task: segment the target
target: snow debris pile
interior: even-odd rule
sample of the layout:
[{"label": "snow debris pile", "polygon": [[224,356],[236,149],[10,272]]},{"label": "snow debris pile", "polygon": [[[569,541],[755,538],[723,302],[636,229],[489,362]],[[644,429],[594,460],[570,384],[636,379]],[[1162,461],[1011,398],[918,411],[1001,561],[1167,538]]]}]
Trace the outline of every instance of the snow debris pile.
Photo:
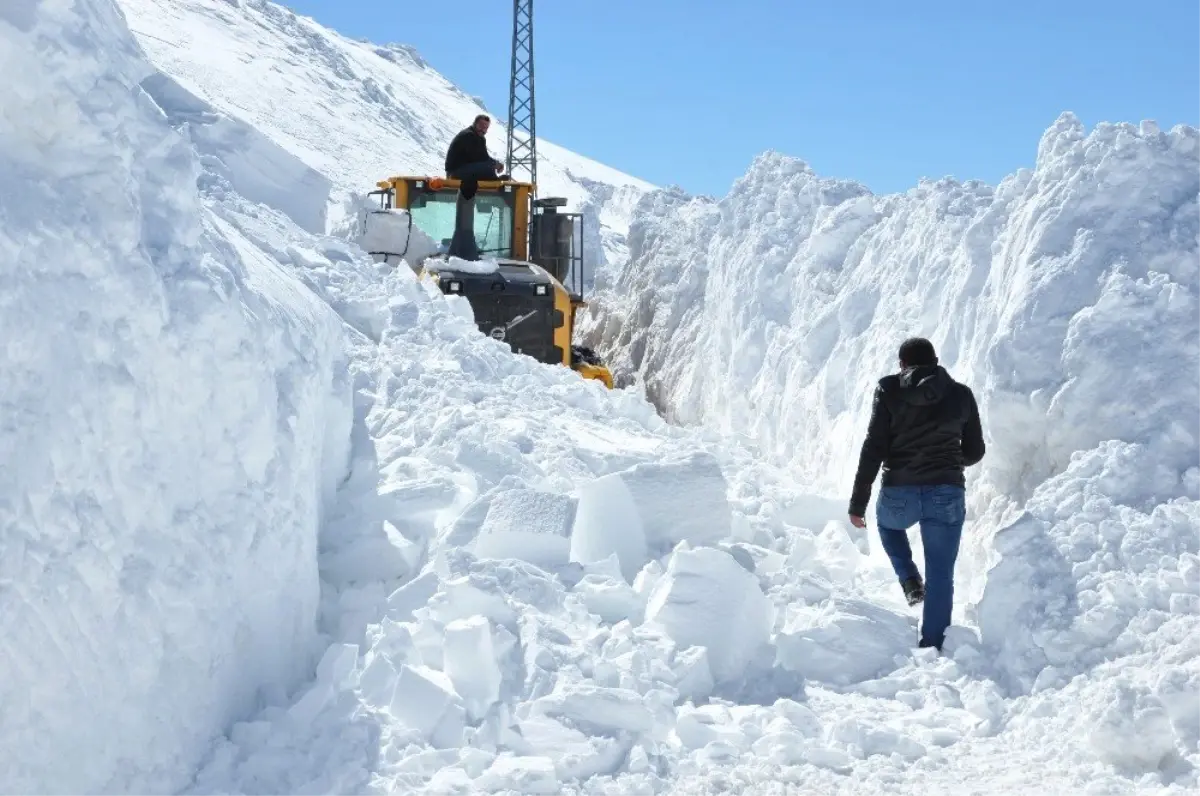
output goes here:
[{"label": "snow debris pile", "polygon": [[83,0],[73,3],[5,3],[0,14],[0,122],[0,253],[6,269],[0,304],[0,530],[3,552],[0,599],[4,646],[0,661],[0,780],[12,792],[128,790],[162,792],[185,786],[210,737],[307,677],[316,638],[318,525],[346,465],[351,410],[340,322],[335,314],[273,266],[243,255],[240,247],[203,208],[197,192],[198,158],[138,84],[150,71],[111,0]]},{"label": "snow debris pile", "polygon": [[[284,217],[227,197],[214,209],[241,237],[273,241],[278,261],[344,315],[348,323],[357,406],[351,472],[322,538],[323,626],[331,642],[312,682],[288,704],[273,704],[219,741],[198,775],[192,793],[253,789],[358,792],[376,783],[393,790],[439,793],[449,788],[551,792],[597,774],[640,782],[681,754],[708,755],[710,716],[700,712],[688,720],[688,748],[671,730],[697,703],[760,701],[755,717],[774,715],[776,700],[802,698],[803,681],[774,662],[775,605],[762,579],[789,555],[787,527],[745,513],[743,487],[726,482],[725,471],[740,472],[695,434],[670,427],[635,393],[610,392],[563,369],[540,366],[476,332],[470,319],[406,268],[384,270],[337,238],[308,238]],[[841,759],[815,739],[813,758]],[[796,703],[808,733],[813,719]],[[601,483],[613,499],[596,501]]]}]

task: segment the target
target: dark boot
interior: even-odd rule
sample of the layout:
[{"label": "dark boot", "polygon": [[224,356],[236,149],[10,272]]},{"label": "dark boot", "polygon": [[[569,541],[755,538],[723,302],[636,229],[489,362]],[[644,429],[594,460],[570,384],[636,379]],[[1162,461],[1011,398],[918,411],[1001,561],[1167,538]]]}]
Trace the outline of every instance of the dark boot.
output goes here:
[{"label": "dark boot", "polygon": [[475,261],[479,259],[479,250],[475,239],[474,222],[474,198],[465,198],[460,194],[456,203],[456,220],[455,229],[447,255],[470,261]]},{"label": "dark boot", "polygon": [[901,586],[905,595],[908,605],[912,606],[920,603],[924,600],[925,594],[924,584],[920,577],[909,578],[901,582]]}]

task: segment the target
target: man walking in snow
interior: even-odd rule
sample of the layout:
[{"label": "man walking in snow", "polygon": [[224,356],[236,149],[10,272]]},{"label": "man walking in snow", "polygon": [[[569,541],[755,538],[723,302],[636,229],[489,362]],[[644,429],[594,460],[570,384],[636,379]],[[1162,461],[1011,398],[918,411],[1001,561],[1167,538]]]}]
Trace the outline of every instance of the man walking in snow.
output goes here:
[{"label": "man walking in snow", "polygon": [[[941,649],[952,615],[954,570],[965,516],[965,468],[980,462],[986,452],[977,404],[971,388],[954,381],[938,361],[933,344],[925,338],[909,338],[899,348],[900,374],[882,377],[876,387],[867,435],[863,443],[849,507],[849,519],[855,527],[863,528],[872,485],[882,465],[883,477],[875,511],[881,540],[910,606],[924,601],[919,646]],[[925,578],[924,583],[913,559],[906,530],[918,523],[925,552]]]}]

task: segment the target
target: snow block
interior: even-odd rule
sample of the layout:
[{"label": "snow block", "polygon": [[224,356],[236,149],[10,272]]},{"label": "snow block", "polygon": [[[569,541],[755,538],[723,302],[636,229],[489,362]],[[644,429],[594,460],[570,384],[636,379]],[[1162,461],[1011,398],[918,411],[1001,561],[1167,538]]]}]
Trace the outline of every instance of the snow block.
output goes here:
[{"label": "snow block", "polygon": [[567,563],[570,547],[570,533],[576,510],[576,500],[570,496],[532,489],[511,489],[497,494],[492,500],[473,546],[473,552],[479,558],[523,560],[545,569],[551,570]]},{"label": "snow block", "polygon": [[424,260],[439,251],[440,245],[413,223],[410,215],[404,210],[363,209],[360,214],[359,233],[355,242],[378,262],[396,265],[403,261],[415,270],[419,270]]},{"label": "snow block", "polygon": [[436,748],[453,748],[461,745],[465,724],[463,703],[447,674],[425,666],[403,664],[397,680],[389,708],[389,712],[407,727],[417,731]]},{"label": "snow block", "polygon": [[508,755],[501,755],[495,759],[490,767],[475,781],[476,785],[489,792],[508,791],[524,794],[549,796],[560,792],[559,779],[553,762],[550,758],[542,756],[531,756],[519,757]]},{"label": "snow block", "polygon": [[727,499],[727,484],[717,460],[711,454],[697,452],[674,460],[642,463],[617,473],[608,474],[580,488],[578,509],[571,537],[570,561],[587,564],[597,562],[615,554],[619,559],[623,576],[631,582],[650,557],[667,554],[680,540],[695,544],[715,543],[730,535],[732,528],[732,510]]},{"label": "snow block", "polygon": [[641,598],[631,585],[618,576],[612,577],[596,574],[587,574],[574,586],[574,592],[582,596],[588,611],[599,616],[603,622],[613,624],[627,619],[636,621],[640,623],[642,608]]},{"label": "snow block", "polygon": [[629,581],[633,580],[647,560],[646,536],[639,511],[633,497],[619,474],[610,474],[582,485],[579,490],[577,508],[571,533],[569,555],[570,561],[585,564],[600,562],[613,555],[619,560],[622,575]]},{"label": "snow block", "polygon": [[734,682],[741,676],[762,645],[768,642],[774,618],[774,608],[755,577],[725,551],[713,547],[673,552],[664,575],[650,593],[645,612],[646,622],[661,627],[680,648],[698,646],[706,648],[712,675],[717,684]]},{"label": "snow block", "polygon": [[812,625],[799,629],[792,627],[778,633],[776,659],[781,667],[801,674],[807,679],[839,685],[849,685],[880,676],[895,668],[895,656],[906,654],[916,643],[916,630],[913,621],[902,615],[860,600],[834,598],[812,617]]},{"label": "snow block", "polygon": [[732,534],[732,510],[727,499],[728,485],[716,457],[705,452],[695,452],[679,459],[639,464],[619,473],[641,517],[647,543],[652,549],[667,552],[682,540],[696,545],[716,543]]},{"label": "snow block", "polygon": [[636,691],[625,688],[602,687],[584,683],[575,683],[562,686],[554,692],[538,699],[529,705],[531,714],[565,718],[576,726],[589,728],[595,734],[623,731],[638,734],[650,732],[654,728],[655,716],[645,703],[644,697]]},{"label": "snow block", "polygon": [[472,721],[479,721],[499,698],[502,675],[496,660],[489,621],[481,616],[451,621],[445,628],[445,641],[442,657],[443,670],[449,678],[457,692],[464,700],[468,718]]}]

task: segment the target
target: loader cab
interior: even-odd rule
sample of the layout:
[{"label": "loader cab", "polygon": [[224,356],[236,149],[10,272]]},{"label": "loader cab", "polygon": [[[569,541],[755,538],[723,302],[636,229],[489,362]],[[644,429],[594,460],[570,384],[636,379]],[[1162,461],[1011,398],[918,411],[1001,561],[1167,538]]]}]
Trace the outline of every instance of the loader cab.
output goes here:
[{"label": "loader cab", "polygon": [[406,210],[409,223],[440,245],[440,251],[413,265],[421,277],[431,279],[444,293],[462,295],[471,304],[480,332],[507,343],[515,353],[528,355],[548,364],[561,364],[612,387],[611,375],[592,350],[572,344],[576,310],[584,306],[583,222],[581,214],[563,212],[565,198],[535,199],[532,183],[513,181],[479,181],[474,201],[474,236],[483,262],[496,261],[495,270],[457,265],[445,255],[455,231],[459,181],[440,177],[396,176],[380,181],[371,195],[379,198],[380,211]]},{"label": "loader cab", "polygon": [[[402,209],[408,212],[415,226],[442,245],[443,250],[449,247],[455,228],[458,181],[435,178],[395,177],[378,183],[378,190],[372,193],[379,196],[381,209]],[[525,224],[520,222],[518,209],[528,205],[531,185],[512,182],[493,182],[480,182],[474,205],[476,240],[482,256],[489,258],[524,259],[525,253],[516,240],[526,234]]]},{"label": "loader cab", "polygon": [[[476,242],[483,257],[532,262],[546,269],[582,306],[584,278],[582,214],[563,211],[567,200],[558,197],[533,199],[534,187],[531,183],[512,181],[479,181],[474,203]],[[460,182],[454,179],[396,176],[379,182],[372,196],[378,196],[381,210],[402,209],[408,212],[414,225],[447,249],[454,234],[457,198]]]}]

